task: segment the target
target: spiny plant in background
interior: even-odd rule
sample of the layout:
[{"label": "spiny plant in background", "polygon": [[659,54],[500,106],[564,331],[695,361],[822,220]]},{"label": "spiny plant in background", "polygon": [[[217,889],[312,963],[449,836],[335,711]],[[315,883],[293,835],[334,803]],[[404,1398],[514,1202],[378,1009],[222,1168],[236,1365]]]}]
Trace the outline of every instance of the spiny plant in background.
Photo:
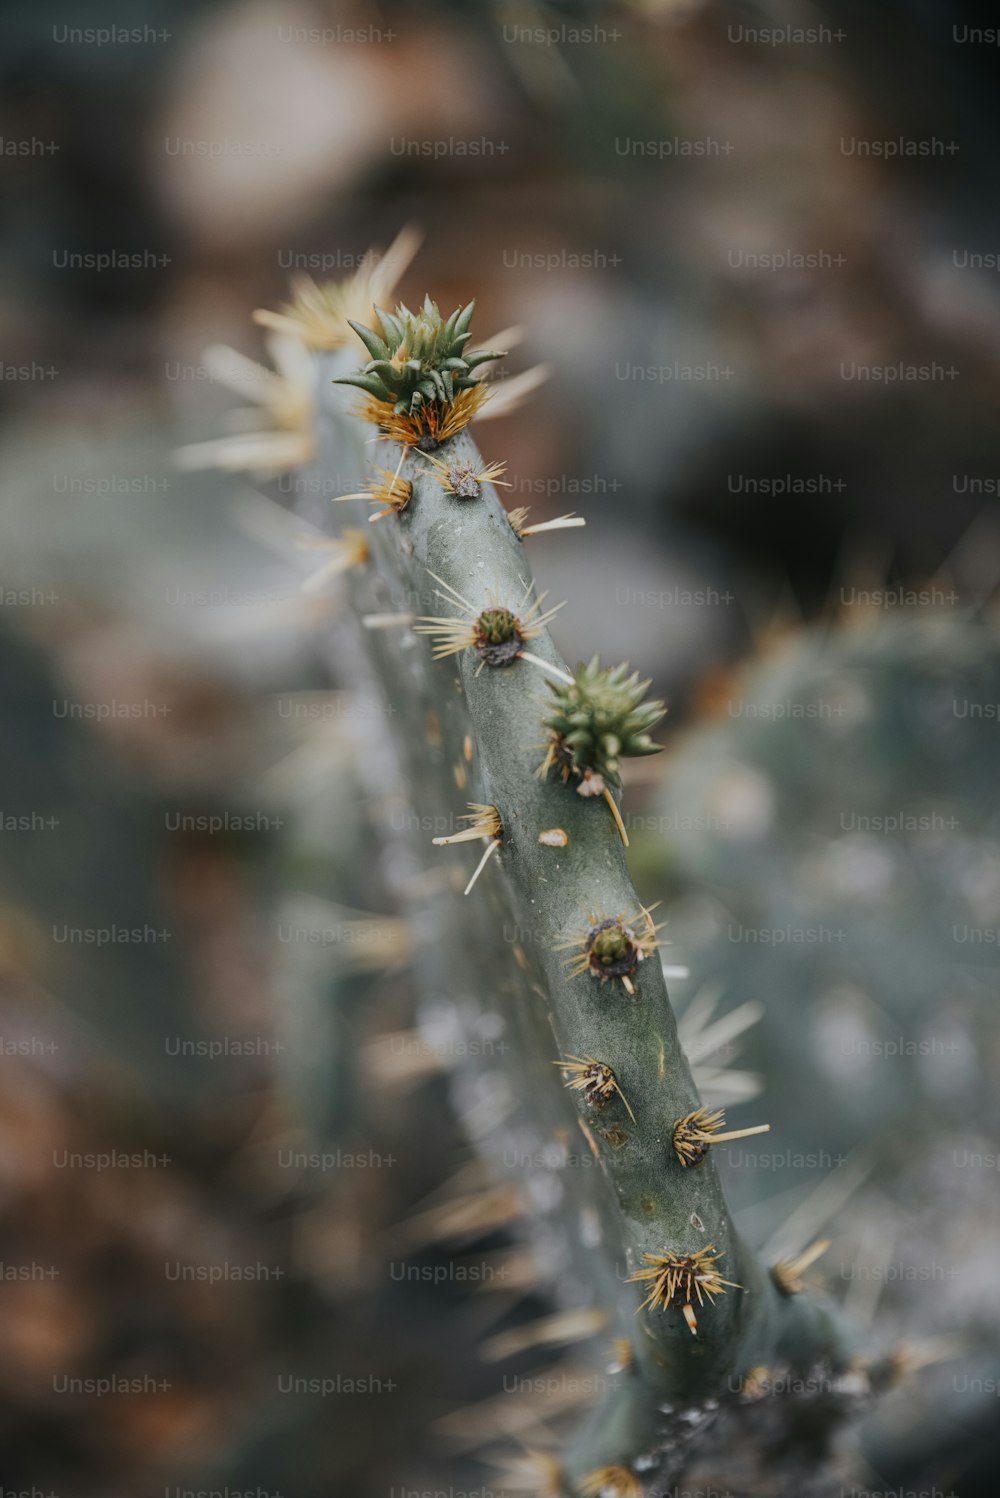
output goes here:
[{"label": "spiny plant in background", "polygon": [[[466,893],[491,861],[490,900],[525,920],[532,936],[530,954],[518,949],[525,976],[519,999],[536,1034],[549,1022],[565,1082],[535,1099],[540,1115],[552,1115],[567,1094],[578,1102],[578,1121],[602,1172],[601,1207],[618,1242],[602,1234],[583,1252],[608,1313],[629,1334],[619,1339],[621,1373],[592,1417],[558,1456],[544,1461],[551,1493],[636,1492],[683,1470],[683,1446],[726,1396],[762,1368],[845,1370],[859,1354],[859,1339],[830,1300],[804,1289],[794,1273],[777,1280],[741,1240],[730,1217],[710,1150],[712,1143],[763,1131],[768,1125],[722,1133],[723,1114],[705,1110],[683,1049],[656,950],[656,927],[629,880],[620,807],[622,759],[656,752],[650,733],[665,711],[626,664],[602,668],[598,657],[569,671],[549,636],[539,596],[525,609],[533,589],[523,546],[524,512],[506,513],[495,488],[497,468],[484,462],[467,431],[494,393],[479,375],[500,354],[489,349],[464,357],[473,304],[445,319],[427,299],[420,313],[375,314],[381,330],[354,327],[372,360],[356,371],[342,368],[343,345],[325,333],[325,376],[363,392],[357,411],[336,407],[336,435],[356,453],[366,451],[367,429],[391,453],[366,486],[340,498],[385,505],[358,568],[420,599],[432,591],[463,611],[447,617],[379,614],[365,619],[376,667],[392,680],[392,699],[407,723],[457,724],[464,752],[453,767],[455,786],[478,785],[463,831],[435,839],[439,846],[482,838],[488,845]],[[435,647],[417,674],[396,662],[398,630],[430,635]],[[419,777],[430,752],[411,731],[403,746],[412,773]],[[553,1064],[542,1044],[519,1058],[523,1068]],[[278,315],[305,322],[315,298],[308,305]],[[539,698],[539,670],[550,696]],[[628,1278],[616,1271],[623,1251]],[[567,515],[550,526],[582,522]]]}]

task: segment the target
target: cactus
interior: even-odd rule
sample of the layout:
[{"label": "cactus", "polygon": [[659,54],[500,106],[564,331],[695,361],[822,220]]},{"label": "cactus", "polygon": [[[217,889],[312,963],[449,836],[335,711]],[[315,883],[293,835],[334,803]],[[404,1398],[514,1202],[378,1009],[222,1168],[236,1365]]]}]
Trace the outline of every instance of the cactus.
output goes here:
[{"label": "cactus", "polygon": [[[704,1110],[680,1043],[658,953],[657,927],[629,879],[620,806],[622,758],[656,751],[649,734],[664,712],[626,665],[603,669],[597,659],[569,671],[546,628],[557,612],[534,594],[524,548],[525,516],[505,511],[496,489],[500,468],[485,464],[468,431],[492,396],[479,372],[499,354],[487,350],[465,357],[472,303],[445,320],[428,299],[420,313],[377,314],[382,333],[351,323],[372,359],[358,371],[345,366],[346,350],[328,335],[318,371],[317,405],[329,426],[316,437],[320,461],[328,461],[333,440],[338,472],[374,448],[375,477],[340,497],[354,506],[379,501],[370,547],[358,548],[348,589],[361,609],[388,586],[448,612],[368,614],[365,645],[395,707],[399,759],[416,804],[427,791],[439,799],[433,811],[466,817],[468,828],[434,840],[441,846],[482,838],[488,846],[465,892],[489,901],[484,918],[511,910],[533,937],[512,978],[506,951],[491,980],[509,991],[524,1051],[518,1065],[539,1084],[530,1104],[540,1117],[556,1117],[571,1097],[583,1135],[601,1167],[604,1233],[581,1254],[612,1316],[630,1332],[623,1376],[556,1464],[554,1492],[642,1491],[636,1471],[649,1469],[688,1427],[669,1418],[677,1408],[703,1411],[764,1365],[846,1367],[859,1343],[830,1302],[768,1272],[742,1240],[731,1220],[711,1153],[712,1143],[767,1128],[723,1131],[724,1115]],[[418,978],[430,993],[455,966],[455,955],[431,939],[418,959]],[[461,916],[433,927],[458,944]],[[359,410],[339,400],[344,384],[363,392]],[[549,1025],[557,1054],[539,1055]],[[629,1272],[624,1286],[615,1268],[622,1256]],[[440,803],[451,770],[451,804]]]}]

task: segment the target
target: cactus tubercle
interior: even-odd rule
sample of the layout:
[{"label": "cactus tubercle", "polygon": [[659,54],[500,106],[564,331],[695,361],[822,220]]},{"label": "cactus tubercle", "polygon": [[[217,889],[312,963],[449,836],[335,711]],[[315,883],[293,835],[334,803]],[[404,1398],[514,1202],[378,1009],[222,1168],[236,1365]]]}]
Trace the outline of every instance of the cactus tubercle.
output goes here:
[{"label": "cactus tubercle", "polygon": [[417,447],[412,449],[434,468],[445,492],[461,500],[474,500],[481,496],[483,484],[488,482],[496,486],[511,487],[502,477],[507,465],[502,462],[491,462],[478,467],[468,462],[457,462],[447,463]]},{"label": "cactus tubercle", "polygon": [[531,587],[529,583],[521,600],[514,609],[496,599],[484,608],[478,609],[436,574],[430,573],[445,591],[435,590],[442,600],[462,608],[463,614],[448,616],[422,616],[415,628],[415,632],[431,636],[434,641],[433,658],[441,659],[466,649],[474,650],[483,664],[492,667],[509,667],[519,658],[528,659],[551,674],[553,668],[547,663],[527,654],[524,649],[526,643],[543,632],[549,622],[564,605],[561,603],[543,612],[544,594],[538,596],[525,608]]},{"label": "cactus tubercle", "polygon": [[596,1060],[592,1057],[567,1056],[564,1060],[552,1062],[570,1075],[564,1085],[568,1088],[581,1092],[588,1103],[598,1111],[606,1107],[615,1095],[619,1096],[634,1123],[635,1115],[619,1085],[613,1069],[606,1063]]},{"label": "cactus tubercle", "polygon": [[724,1255],[711,1243],[692,1253],[676,1253],[669,1250],[662,1254],[645,1254],[644,1259],[648,1267],[637,1270],[629,1276],[629,1281],[648,1283],[650,1291],[639,1309],[664,1310],[673,1307],[680,1308],[691,1334],[697,1336],[697,1320],[694,1308],[694,1300],[702,1307],[707,1299],[710,1304],[728,1288],[741,1289],[740,1285],[724,1279],[715,1266]]},{"label": "cactus tubercle", "polygon": [[725,1122],[725,1114],[723,1108],[712,1112],[700,1107],[678,1119],[673,1131],[672,1140],[675,1155],[682,1166],[699,1165],[704,1162],[710,1145],[769,1132],[769,1124],[722,1132]]},{"label": "cactus tubercle", "polygon": [[619,979],[631,997],[635,992],[632,980],[639,963],[654,952],[659,945],[656,934],[659,927],[653,923],[650,910],[643,907],[635,916],[593,917],[590,925],[580,936],[561,943],[559,947],[576,949],[565,961],[569,975],[574,977],[586,972],[603,983]]}]

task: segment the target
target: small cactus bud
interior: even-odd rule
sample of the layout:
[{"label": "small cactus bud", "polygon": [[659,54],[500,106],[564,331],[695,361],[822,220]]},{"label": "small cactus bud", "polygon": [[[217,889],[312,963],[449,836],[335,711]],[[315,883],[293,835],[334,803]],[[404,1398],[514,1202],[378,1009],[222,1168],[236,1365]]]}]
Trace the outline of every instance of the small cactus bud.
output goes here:
[{"label": "small cactus bud", "polygon": [[350,324],[372,357],[360,371],[339,378],[336,383],[352,384],[389,406],[397,416],[412,415],[430,403],[442,408],[454,402],[456,395],[477,385],[473,371],[482,364],[504,357],[504,351],[486,350],[464,353],[475,303],[455,310],[445,322],[436,303],[425,297],[422,307],[416,314],[400,303],[394,315],[375,308],[378,331],[352,320]]},{"label": "small cactus bud", "polygon": [[460,605],[465,612],[457,616],[424,616],[415,627],[416,632],[434,637],[434,659],[440,659],[468,648],[475,650],[484,664],[493,667],[507,667],[519,658],[528,659],[551,673],[556,669],[523,651],[525,643],[541,633],[563,604],[541,613],[544,595],[539,595],[522,614],[496,601],[480,611],[435,574],[430,573],[446,591],[435,590],[443,601]]},{"label": "small cactus bud", "polygon": [[484,610],[476,619],[474,648],[484,662],[492,666],[506,666],[513,663],[525,643],[517,617],[507,608],[497,607]]},{"label": "small cactus bud", "polygon": [[550,712],[543,722],[549,734],[547,753],[539,772],[545,775],[553,765],[558,765],[565,781],[573,774],[582,778],[587,770],[615,786],[619,786],[621,758],[658,752],[660,747],[649,740],[649,731],[663,716],[666,709],[661,701],[642,702],[649,682],[639,680],[637,672],[627,676],[627,664],[602,670],[597,656],[587,665],[577,666],[570,685],[552,684]]},{"label": "small cactus bud", "polygon": [[[592,918],[592,923],[581,936],[561,944],[561,948],[575,948],[576,952],[567,959],[570,976],[576,976],[587,971],[602,982],[619,979],[631,996],[635,991],[632,979],[638,964],[656,950],[658,943],[656,935],[657,927],[652,921],[649,910],[644,909],[628,920],[621,916],[606,918]],[[638,929],[639,921],[645,917],[645,929]]]}]

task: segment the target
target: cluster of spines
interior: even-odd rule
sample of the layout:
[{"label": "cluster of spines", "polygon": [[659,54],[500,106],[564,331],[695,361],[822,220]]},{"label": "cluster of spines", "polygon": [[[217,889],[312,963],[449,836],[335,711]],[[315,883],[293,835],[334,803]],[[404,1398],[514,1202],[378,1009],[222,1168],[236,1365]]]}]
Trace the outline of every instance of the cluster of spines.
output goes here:
[{"label": "cluster of spines", "polygon": [[642,1309],[665,1310],[672,1307],[680,1308],[686,1323],[693,1335],[697,1335],[697,1319],[694,1302],[700,1307],[707,1301],[711,1303],[728,1288],[742,1288],[734,1282],[723,1278],[717,1266],[723,1255],[712,1243],[692,1253],[679,1253],[669,1250],[661,1254],[644,1254],[646,1267],[636,1270],[629,1277],[630,1281],[648,1284],[649,1290]]},{"label": "cluster of spines", "polygon": [[490,389],[478,381],[469,388],[458,391],[453,401],[446,403],[431,402],[398,413],[391,402],[369,394],[361,406],[358,416],[376,426],[382,440],[393,441],[406,448],[413,448],[425,453],[434,452],[462,431],[478,413],[490,395]]},{"label": "cluster of spines", "polygon": [[724,1131],[725,1119],[724,1110],[719,1109],[712,1112],[700,1107],[677,1120],[673,1130],[672,1139],[673,1150],[682,1167],[702,1165],[711,1145],[768,1132],[771,1126],[766,1124],[737,1130]]},{"label": "cluster of spines", "polygon": [[511,487],[502,477],[507,465],[503,463],[490,463],[479,469],[467,462],[446,463],[416,447],[417,452],[433,467],[445,492],[456,498],[464,500],[478,499],[481,495],[483,484],[488,482],[505,487]]},{"label": "cluster of spines", "polygon": [[497,597],[478,609],[436,574],[429,574],[442,586],[435,592],[443,601],[459,608],[461,612],[446,616],[423,616],[415,626],[415,631],[433,637],[433,657],[438,660],[470,648],[480,657],[481,667],[508,667],[518,660],[526,660],[550,673],[558,670],[525,650],[527,642],[539,635],[563,605],[559,604],[542,613],[544,594],[529,602],[531,583],[526,586],[523,597],[512,605]]},{"label": "cluster of spines", "polygon": [[569,974],[574,977],[586,973],[603,983],[619,980],[631,998],[635,996],[634,977],[639,964],[656,951],[658,926],[653,923],[650,909],[644,908],[632,916],[593,917],[585,930],[579,935],[568,939],[560,945],[565,949],[571,949],[571,955],[565,960]]},{"label": "cluster of spines", "polygon": [[469,826],[453,834],[438,836],[431,840],[437,846],[476,840],[486,840],[488,844],[473,874],[465,888],[464,894],[468,895],[491,856],[497,852],[502,845],[504,833],[502,818],[497,808],[493,804],[469,803],[469,811],[461,815],[459,820],[468,822]]},{"label": "cluster of spines", "polygon": [[616,1076],[611,1066],[592,1057],[580,1057],[571,1055],[552,1064],[559,1066],[567,1076],[564,1086],[581,1093],[590,1107],[599,1112],[606,1108],[615,1096],[619,1097],[631,1119],[635,1122],[635,1115],[619,1084]]}]

